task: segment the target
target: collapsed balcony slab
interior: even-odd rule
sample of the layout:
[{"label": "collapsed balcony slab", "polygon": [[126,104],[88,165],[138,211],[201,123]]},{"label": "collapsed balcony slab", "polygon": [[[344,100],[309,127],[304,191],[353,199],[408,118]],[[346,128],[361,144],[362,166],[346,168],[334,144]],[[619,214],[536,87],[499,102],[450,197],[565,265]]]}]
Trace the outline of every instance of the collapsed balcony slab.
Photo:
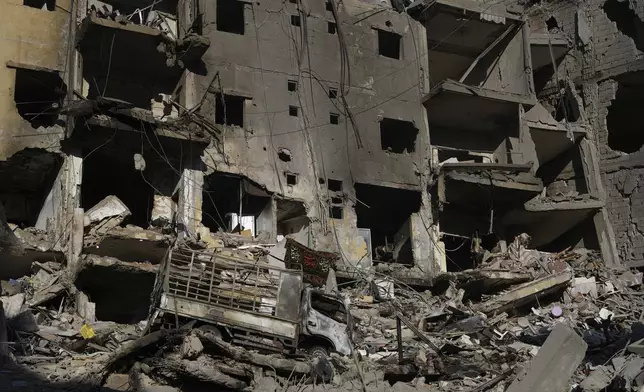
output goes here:
[{"label": "collapsed balcony slab", "polygon": [[559,63],[568,52],[570,49],[570,45],[564,34],[558,33],[532,33],[530,36],[530,45],[533,69],[536,71],[543,67],[553,65],[553,57],[555,62],[555,65]]},{"label": "collapsed balcony slab", "polygon": [[45,234],[32,229],[24,230],[19,228],[15,225],[9,223],[9,228],[17,240],[15,246],[10,250],[0,252],[0,279],[18,278],[30,274],[32,263],[39,262],[43,263],[51,261],[60,263],[64,263],[65,259],[63,252],[55,251],[53,243]]},{"label": "collapsed balcony slab", "polygon": [[183,71],[181,63],[189,67],[199,61],[210,45],[210,41],[206,37],[196,36],[190,36],[177,41],[165,35],[162,31],[152,27],[130,23],[126,24],[111,20],[98,17],[94,13],[84,19],[79,29],[77,43],[79,50],[83,55],[85,67],[94,67],[98,69],[103,69],[100,63],[109,57],[111,65],[111,72],[116,73],[123,72],[132,75],[139,75],[147,78],[154,77],[178,78]]},{"label": "collapsed balcony slab", "polygon": [[133,226],[126,227],[115,227],[105,234],[100,236],[88,235],[84,236],[84,246],[83,253],[90,254],[113,257],[123,261],[134,262],[148,262],[154,264],[159,264],[165,255],[172,241],[172,237],[152,231]]},{"label": "collapsed balcony slab", "polygon": [[524,210],[513,210],[503,217],[503,224],[512,228],[511,232],[527,232],[532,238],[531,244],[537,249],[551,243],[569,232],[588,219],[593,217],[604,205],[603,201],[587,197],[578,200],[562,201],[557,202],[549,201],[532,200],[524,204]]},{"label": "collapsed balcony slab", "polygon": [[159,268],[159,264],[154,264],[142,262],[133,262],[123,261],[113,257],[105,256],[100,256],[92,254],[83,255],[83,261],[82,268],[93,267],[101,267],[110,268],[116,271],[120,272],[143,273],[156,273]]},{"label": "collapsed balcony slab", "polygon": [[556,291],[567,286],[574,276],[573,272],[567,270],[557,274],[549,275],[521,285],[513,288],[510,290],[476,306],[474,310],[484,313],[488,315],[501,313],[527,304],[539,297]]},{"label": "collapsed balcony slab", "polygon": [[543,186],[542,181],[530,173],[531,165],[520,164],[470,163],[446,163],[441,166],[441,174],[439,178],[439,201],[460,204],[468,204],[480,200],[486,200],[490,197],[486,188],[490,186],[495,188],[494,198],[496,204],[507,202],[514,204],[525,202],[542,192]]},{"label": "collapsed balcony slab", "polygon": [[484,88],[471,86],[451,80],[445,80],[433,88],[422,100],[426,108],[430,126],[451,129],[457,129],[481,132],[507,132],[519,125],[519,104],[531,109],[536,103],[536,98],[519,94],[494,91]]},{"label": "collapsed balcony slab", "polygon": [[444,273],[434,278],[434,288],[440,292],[443,285],[447,289],[448,281],[456,281],[457,287],[465,290],[467,297],[478,296],[501,290],[513,285],[523,283],[531,280],[532,276],[528,273],[511,271],[499,270],[472,269],[458,272],[452,272]]},{"label": "collapsed balcony slab", "polygon": [[[511,30],[520,25],[521,21],[505,11],[505,6],[491,6],[467,0],[442,0],[429,2],[420,0],[415,2],[408,7],[408,13],[425,25],[428,39],[427,44],[431,49],[427,54],[429,63],[432,68],[432,79],[438,81],[450,78],[459,78],[475,60]],[[464,27],[463,20],[467,20],[467,27]]]},{"label": "collapsed balcony slab", "polygon": [[529,129],[534,143],[538,161],[540,166],[544,165],[572,148],[576,148],[579,141],[585,137],[587,131],[582,127],[576,126],[569,124],[565,126],[561,123],[553,118],[541,104],[537,104],[523,116],[523,120]]}]

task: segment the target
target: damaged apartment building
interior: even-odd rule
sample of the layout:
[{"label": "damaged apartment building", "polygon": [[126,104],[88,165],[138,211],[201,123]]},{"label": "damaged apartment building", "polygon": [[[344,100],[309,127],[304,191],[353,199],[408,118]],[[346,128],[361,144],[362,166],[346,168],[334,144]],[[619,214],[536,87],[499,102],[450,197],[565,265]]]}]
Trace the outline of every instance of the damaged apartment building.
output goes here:
[{"label": "damaged apartment building", "polygon": [[[427,287],[438,274],[475,268],[493,249],[504,249],[516,236],[527,232],[535,249],[553,252],[579,247],[598,250],[606,264],[644,265],[643,208],[639,205],[642,138],[635,113],[643,101],[640,86],[642,64],[642,3],[590,0],[588,9],[571,3],[507,4],[457,0],[387,4],[373,0],[314,1],[174,0],[2,0],[2,40],[0,142],[1,280],[23,276],[36,263],[55,261],[65,265],[78,289],[95,301],[98,319],[131,323],[146,319],[157,266],[176,240],[195,240],[212,249],[234,242],[270,247],[269,263],[284,263],[283,238],[287,236],[310,248],[339,254],[338,276],[347,277],[371,268],[409,284]],[[112,284],[115,279],[138,290],[125,292]]]}]

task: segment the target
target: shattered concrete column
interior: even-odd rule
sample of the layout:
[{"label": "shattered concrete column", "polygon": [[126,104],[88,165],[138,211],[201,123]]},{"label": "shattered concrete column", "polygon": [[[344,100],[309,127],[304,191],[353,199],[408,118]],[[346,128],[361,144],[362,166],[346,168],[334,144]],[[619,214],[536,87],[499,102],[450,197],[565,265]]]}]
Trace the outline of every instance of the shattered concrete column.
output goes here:
[{"label": "shattered concrete column", "polygon": [[201,223],[202,213],[202,192],[204,177],[201,171],[189,169],[184,169],[181,178],[181,182],[179,202],[177,218],[179,225],[182,229],[179,234],[180,239],[196,235],[198,228]]},{"label": "shattered concrete column", "polygon": [[[613,266],[621,264],[616,245],[616,241],[612,226],[609,220],[609,215],[606,207],[602,207],[598,213],[593,218],[603,260],[606,266]],[[580,152],[584,174],[589,188],[590,193],[599,196],[602,201],[606,202],[607,197],[601,181],[601,177],[597,155],[596,146],[587,139],[584,139],[580,144]]]},{"label": "shattered concrete column", "polygon": [[80,190],[82,179],[82,174],[83,160],[80,154],[72,154],[66,156],[55,181],[47,197],[39,214],[35,227],[48,232],[53,244],[53,249],[59,251],[66,249],[74,209],[80,206]]}]

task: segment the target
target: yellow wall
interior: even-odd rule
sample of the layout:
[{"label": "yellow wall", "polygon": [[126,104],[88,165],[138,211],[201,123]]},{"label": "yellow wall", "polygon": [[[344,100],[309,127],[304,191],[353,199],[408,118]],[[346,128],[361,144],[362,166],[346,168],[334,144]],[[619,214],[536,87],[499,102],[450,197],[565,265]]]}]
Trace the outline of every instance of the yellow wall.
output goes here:
[{"label": "yellow wall", "polygon": [[5,66],[8,61],[63,71],[66,65],[67,51],[67,38],[69,29],[70,7],[71,0],[56,0],[57,6],[55,11],[42,10],[22,5],[23,0],[0,0],[0,160],[6,159],[14,153],[27,147],[55,148],[63,130],[59,126],[35,129],[17,113],[14,100],[15,70]]}]

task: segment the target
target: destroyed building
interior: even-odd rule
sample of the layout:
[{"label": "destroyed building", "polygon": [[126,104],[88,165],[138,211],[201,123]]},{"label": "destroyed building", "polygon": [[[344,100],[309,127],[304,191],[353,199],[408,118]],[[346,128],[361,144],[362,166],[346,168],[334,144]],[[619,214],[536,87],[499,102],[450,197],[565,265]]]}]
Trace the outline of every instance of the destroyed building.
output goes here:
[{"label": "destroyed building", "polygon": [[[641,274],[625,279],[626,268],[644,268],[642,161],[639,108],[644,107],[644,5],[643,1],[593,0],[587,2],[442,0],[413,2],[356,0],[246,2],[241,0],[0,0],[2,114],[0,118],[0,277],[3,296],[17,295],[26,275],[32,288],[20,304],[25,307],[68,306],[86,323],[107,322],[133,326],[149,321],[157,282],[166,267],[168,251],[182,243],[239,260],[258,260],[275,268],[289,267],[289,241],[336,258],[333,271],[341,284],[369,280],[373,286],[413,290],[412,300],[432,291],[442,310],[464,318],[464,307],[493,319],[538,298],[570,290],[597,298],[615,291],[588,290],[590,276],[624,288],[641,285]],[[424,324],[441,317],[423,307],[420,335],[441,333]],[[427,379],[450,372],[440,366],[424,373]],[[579,260],[602,261],[593,272]],[[392,299],[376,295],[375,302]]]}]

